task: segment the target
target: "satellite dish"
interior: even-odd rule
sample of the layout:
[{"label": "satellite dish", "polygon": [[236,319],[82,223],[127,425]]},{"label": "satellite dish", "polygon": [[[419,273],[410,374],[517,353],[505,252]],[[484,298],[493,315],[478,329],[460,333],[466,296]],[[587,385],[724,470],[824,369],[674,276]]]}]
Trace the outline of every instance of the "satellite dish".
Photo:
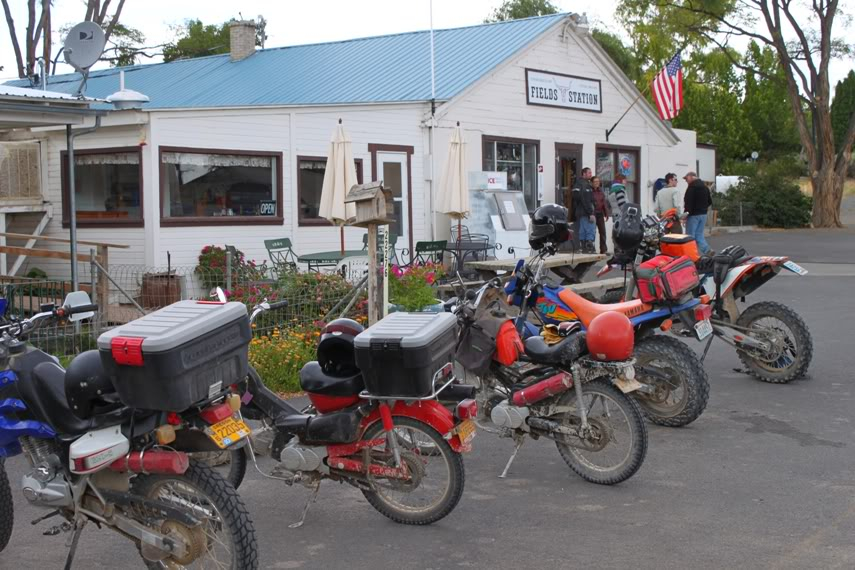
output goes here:
[{"label": "satellite dish", "polygon": [[106,42],[104,31],[97,23],[87,21],[75,25],[68,33],[65,40],[63,52],[66,62],[82,73],[86,71],[99,60],[103,52]]}]

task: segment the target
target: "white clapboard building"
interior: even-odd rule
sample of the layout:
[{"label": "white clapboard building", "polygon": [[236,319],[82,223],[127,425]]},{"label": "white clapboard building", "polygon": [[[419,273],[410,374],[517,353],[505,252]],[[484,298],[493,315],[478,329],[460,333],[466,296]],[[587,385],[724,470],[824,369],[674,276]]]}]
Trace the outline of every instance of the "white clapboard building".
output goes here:
[{"label": "white clapboard building", "polygon": [[[523,191],[529,211],[542,203],[558,201],[583,166],[589,166],[608,183],[617,172],[626,174],[634,198],[647,210],[652,204],[652,182],[671,170],[681,175],[696,166],[694,132],[672,130],[642,98],[606,140],[606,132],[638,97],[638,91],[593,38],[583,18],[566,14],[435,31],[435,100],[431,88],[430,32],[425,31],[321,44],[255,50],[252,22],[233,22],[231,54],[95,71],[88,80],[86,96],[102,100],[119,89],[120,71],[124,71],[126,86],[151,98],[140,110],[115,111],[107,102],[93,106],[105,110],[99,130],[76,139],[76,201],[79,239],[130,245],[110,262],[165,267],[168,251],[174,266],[193,266],[205,244],[231,244],[258,261],[267,258],[264,239],[289,237],[298,253],[338,249],[340,233],[317,215],[328,144],[339,118],[350,135],[360,180],[380,180],[393,189],[398,247],[411,249],[416,241],[447,238],[450,221],[434,211],[434,199],[453,127],[459,122],[465,135],[468,171],[506,171],[509,188]],[[42,201],[51,205],[52,217],[41,231],[45,236],[68,237],[68,180],[64,162],[66,145],[65,128],[45,128],[0,132],[0,148],[25,148],[39,159]],[[19,275],[35,264],[57,278],[67,276],[67,261],[34,258],[21,265]],[[81,81],[78,75],[51,76],[48,90],[73,94]],[[364,229],[346,228],[347,249],[361,249]],[[25,217],[9,230],[28,231]],[[38,247],[64,249],[65,244],[45,242]],[[431,108],[436,112],[432,137]]]}]

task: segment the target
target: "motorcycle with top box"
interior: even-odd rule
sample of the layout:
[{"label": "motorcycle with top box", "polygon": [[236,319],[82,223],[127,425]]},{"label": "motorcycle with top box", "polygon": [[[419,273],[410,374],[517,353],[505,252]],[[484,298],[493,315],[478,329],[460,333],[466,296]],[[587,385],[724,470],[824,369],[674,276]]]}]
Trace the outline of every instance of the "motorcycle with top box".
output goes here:
[{"label": "motorcycle with top box", "polygon": [[[161,311],[99,338],[102,352],[91,350],[77,355],[64,370],[55,358],[23,341],[42,326],[91,317],[96,309],[84,292],[71,293],[61,308],[47,305],[37,315],[0,326],[0,458],[23,454],[32,468],[22,477],[22,492],[30,504],[49,510],[32,524],[57,516],[60,521],[44,534],[71,533],[66,568],[71,566],[82,530],[91,522],[99,528],[107,527],[132,541],[149,568],[169,567],[250,569],[258,567],[257,549],[253,524],[236,490],[210,468],[194,460],[178,441],[183,422],[173,408],[188,416],[198,415],[213,424],[235,416],[240,407],[240,397],[215,388],[240,379],[239,352],[248,350],[248,335],[231,338],[220,354],[214,355],[209,341],[218,334],[204,324],[221,318],[214,311],[234,316],[225,320],[247,323],[246,309],[240,304],[199,309],[184,303],[185,318],[174,317],[169,327]],[[13,519],[7,489],[0,489],[0,547],[5,546],[4,534]],[[166,330],[180,331],[167,359],[179,358],[180,365],[164,361],[159,336]],[[216,431],[198,428],[191,430],[213,443]],[[230,373],[215,368],[237,358]],[[215,382],[203,381],[197,370],[204,369]],[[0,486],[9,482],[0,477]]]},{"label": "motorcycle with top box", "polygon": [[[300,411],[271,391],[251,366],[246,381],[236,387],[244,403],[245,417],[262,421],[256,442],[246,447],[250,460],[264,477],[283,480],[288,486],[298,483],[313,490],[300,519],[292,528],[301,527],[324,479],[348,483],[360,490],[374,508],[398,523],[420,525],[433,523],[448,515],[460,500],[464,483],[463,452],[470,450],[476,427],[471,419],[476,413],[475,400],[464,400],[451,412],[437,400],[439,395],[455,382],[451,361],[455,345],[456,320],[452,314],[393,313],[366,330],[350,319],[336,319],[324,328],[318,348],[318,360],[306,364],[300,372],[300,384],[312,404]],[[260,470],[254,452],[266,451],[279,463],[270,474]],[[250,321],[273,307],[265,301],[254,308]],[[268,450],[261,449],[264,439],[269,439]],[[232,453],[231,461],[242,460],[240,455]]]}]

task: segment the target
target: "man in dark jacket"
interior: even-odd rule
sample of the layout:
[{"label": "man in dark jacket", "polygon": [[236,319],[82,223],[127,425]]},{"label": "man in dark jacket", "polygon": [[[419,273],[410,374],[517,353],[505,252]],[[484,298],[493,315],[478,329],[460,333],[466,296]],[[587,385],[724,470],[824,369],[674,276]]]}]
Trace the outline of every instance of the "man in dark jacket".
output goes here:
[{"label": "man in dark jacket", "polygon": [[700,252],[704,254],[712,251],[705,239],[704,232],[708,209],[712,204],[711,194],[708,188],[695,172],[690,171],[683,177],[689,185],[684,195],[684,208],[686,219],[686,233],[694,237],[697,243]]},{"label": "man in dark jacket", "polygon": [[581,250],[586,253],[595,253],[594,244],[596,237],[596,222],[593,193],[590,180],[592,176],[592,170],[587,167],[582,170],[582,175],[573,191],[573,197],[574,215],[578,231]]}]

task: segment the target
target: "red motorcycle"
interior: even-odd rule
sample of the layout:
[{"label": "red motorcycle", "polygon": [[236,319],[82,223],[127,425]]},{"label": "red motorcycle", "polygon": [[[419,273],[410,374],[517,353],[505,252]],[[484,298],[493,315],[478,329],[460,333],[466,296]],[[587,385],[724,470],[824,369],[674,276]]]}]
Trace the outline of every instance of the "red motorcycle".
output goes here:
[{"label": "red motorcycle", "polygon": [[[318,348],[318,360],[304,365],[299,380],[312,405],[299,411],[266,387],[261,377],[252,368],[245,383],[237,388],[242,396],[244,418],[262,421],[262,427],[256,431],[258,446],[267,439],[266,451],[249,445],[231,454],[232,484],[240,485],[248,460],[266,477],[282,480],[289,485],[299,483],[313,490],[300,521],[290,527],[301,526],[324,478],[347,483],[359,489],[374,508],[398,523],[422,525],[436,522],[450,513],[458,503],[464,488],[463,453],[469,451],[477,428],[472,420],[477,410],[475,400],[462,400],[452,413],[436,398],[455,382],[451,361],[457,320],[450,314],[393,313],[367,330],[351,319],[336,319],[323,329]],[[262,472],[254,458],[258,451],[265,451],[280,464],[270,473]],[[253,309],[251,320],[272,307],[265,301]]]}]

